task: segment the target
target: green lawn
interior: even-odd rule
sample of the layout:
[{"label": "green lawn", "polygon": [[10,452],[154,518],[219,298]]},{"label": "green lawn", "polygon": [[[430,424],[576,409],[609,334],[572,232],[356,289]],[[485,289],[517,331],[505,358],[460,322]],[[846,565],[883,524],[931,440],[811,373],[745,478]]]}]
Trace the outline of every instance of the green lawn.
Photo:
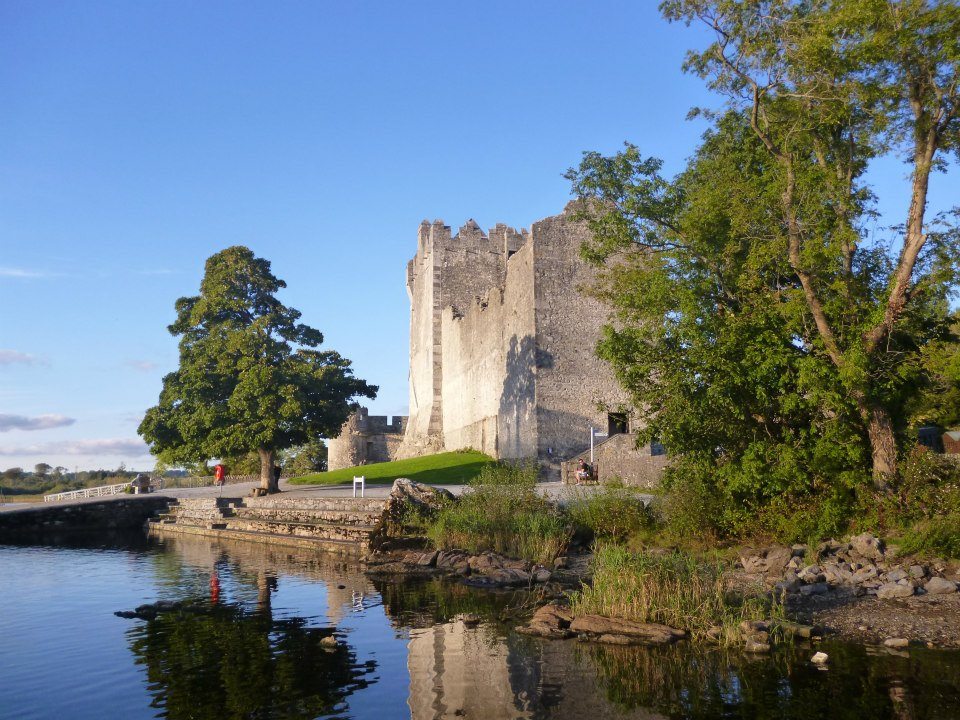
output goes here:
[{"label": "green lawn", "polygon": [[350,483],[355,475],[363,475],[369,484],[388,484],[401,477],[424,483],[437,484],[458,484],[465,483],[479,474],[482,468],[495,461],[484,453],[472,452],[451,452],[425,456],[384,463],[378,463],[303,476],[289,480],[293,484],[330,485]]}]

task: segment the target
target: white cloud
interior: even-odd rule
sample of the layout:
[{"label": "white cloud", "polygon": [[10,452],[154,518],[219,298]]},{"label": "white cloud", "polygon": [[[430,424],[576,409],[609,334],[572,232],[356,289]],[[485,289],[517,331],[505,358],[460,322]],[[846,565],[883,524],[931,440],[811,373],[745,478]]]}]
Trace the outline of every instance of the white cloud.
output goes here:
[{"label": "white cloud", "polygon": [[41,271],[37,271],[14,267],[0,266],[0,277],[5,277],[25,279],[35,279],[55,276],[57,274]]},{"label": "white cloud", "polygon": [[145,360],[127,360],[124,364],[128,367],[143,372],[151,372],[158,367],[157,363]]},{"label": "white cloud", "polygon": [[40,358],[29,354],[13,350],[5,349],[0,349],[0,366],[5,365],[20,364],[35,365],[41,362]]},{"label": "white cloud", "polygon": [[31,417],[21,415],[5,414],[0,414],[0,432],[7,432],[11,430],[36,431],[67,426],[75,423],[74,419],[62,415],[48,414]]},{"label": "white cloud", "polygon": [[7,455],[38,455],[45,456],[58,455],[81,456],[118,456],[130,458],[141,457],[148,455],[149,451],[145,443],[139,439],[86,439],[88,440],[59,441],[23,446],[0,446],[0,456]]}]

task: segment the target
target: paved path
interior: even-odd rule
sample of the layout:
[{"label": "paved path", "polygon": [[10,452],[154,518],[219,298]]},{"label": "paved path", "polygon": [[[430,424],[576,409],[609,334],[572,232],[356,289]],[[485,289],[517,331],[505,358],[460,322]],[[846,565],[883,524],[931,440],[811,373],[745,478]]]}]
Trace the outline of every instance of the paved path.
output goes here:
[{"label": "paved path", "polygon": [[[227,484],[222,488],[211,486],[192,488],[167,488],[155,494],[177,498],[206,497],[240,497],[247,496],[253,488],[259,486],[259,482]],[[280,488],[286,497],[351,497],[353,493],[351,484],[330,486],[312,485],[294,485],[285,480],[281,480]],[[596,492],[597,486],[580,487],[563,484],[559,482],[538,483],[537,490],[546,497],[563,504],[579,496]],[[28,508],[58,506],[106,501],[132,497],[121,493],[120,495],[50,503],[39,502],[27,503],[8,503],[0,506],[0,512]],[[366,485],[365,498],[387,498],[393,483]],[[461,495],[468,486],[462,485],[437,485],[457,495]],[[653,495],[639,495],[644,502],[649,503]]]}]

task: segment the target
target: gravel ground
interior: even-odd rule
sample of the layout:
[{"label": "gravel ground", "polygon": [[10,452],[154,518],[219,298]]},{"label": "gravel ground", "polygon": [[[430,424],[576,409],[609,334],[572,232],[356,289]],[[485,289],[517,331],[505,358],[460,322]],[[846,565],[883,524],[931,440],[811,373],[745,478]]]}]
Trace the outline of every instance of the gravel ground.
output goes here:
[{"label": "gravel ground", "polygon": [[825,595],[806,598],[792,598],[788,610],[804,622],[825,627],[848,639],[869,643],[881,643],[888,638],[900,638],[937,647],[960,648],[960,593],[945,595],[926,595],[894,600],[880,600],[872,596],[855,597],[852,591],[837,589]]}]

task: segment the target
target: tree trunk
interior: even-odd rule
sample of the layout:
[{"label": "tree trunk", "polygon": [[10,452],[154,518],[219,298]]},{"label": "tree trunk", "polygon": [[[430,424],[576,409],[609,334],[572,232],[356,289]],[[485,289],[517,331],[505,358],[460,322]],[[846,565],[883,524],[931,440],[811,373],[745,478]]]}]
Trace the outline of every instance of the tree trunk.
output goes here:
[{"label": "tree trunk", "polygon": [[887,487],[890,481],[897,474],[897,456],[895,439],[892,420],[889,414],[885,409],[878,407],[873,407],[869,409],[868,426],[868,432],[872,453],[872,468],[874,485],[879,489],[883,489]]},{"label": "tree trunk", "polygon": [[258,448],[258,452],[261,463],[260,478],[262,490],[269,494],[280,493],[278,481],[274,476],[275,451],[271,449]]}]

